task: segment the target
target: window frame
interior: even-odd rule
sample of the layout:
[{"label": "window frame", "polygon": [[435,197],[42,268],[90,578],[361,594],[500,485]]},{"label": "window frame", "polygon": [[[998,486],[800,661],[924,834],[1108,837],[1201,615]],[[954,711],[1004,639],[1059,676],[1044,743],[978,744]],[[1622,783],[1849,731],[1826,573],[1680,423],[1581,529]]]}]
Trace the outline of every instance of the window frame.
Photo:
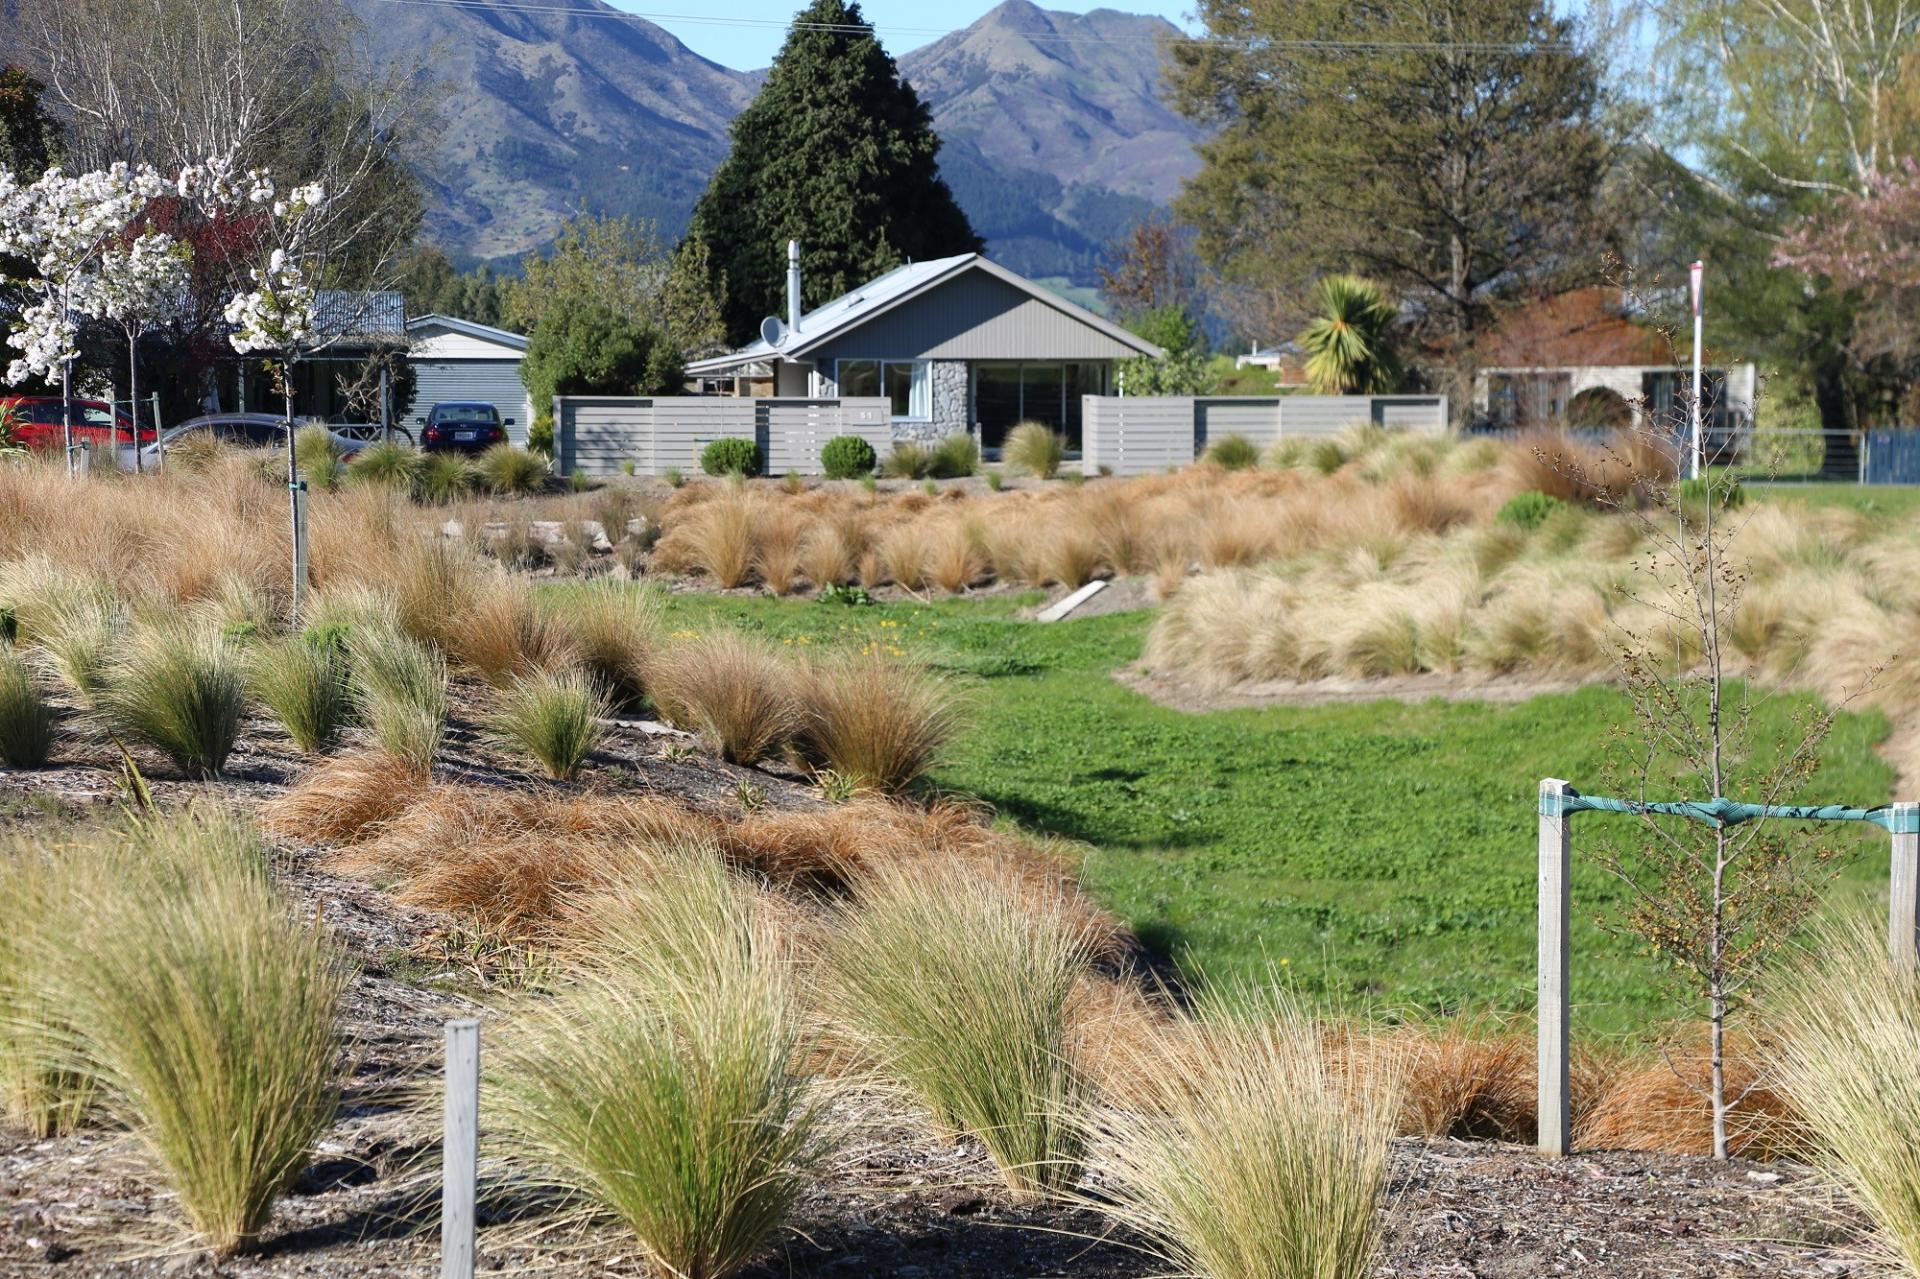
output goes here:
[{"label": "window frame", "polygon": [[878,398],[893,399],[887,389],[887,371],[889,366],[906,366],[911,368],[906,414],[890,414],[890,420],[896,422],[927,422],[932,420],[931,360],[924,358],[836,357],[834,361],[835,388],[838,394],[845,396],[843,371],[844,365],[867,364],[874,366],[879,389]]}]

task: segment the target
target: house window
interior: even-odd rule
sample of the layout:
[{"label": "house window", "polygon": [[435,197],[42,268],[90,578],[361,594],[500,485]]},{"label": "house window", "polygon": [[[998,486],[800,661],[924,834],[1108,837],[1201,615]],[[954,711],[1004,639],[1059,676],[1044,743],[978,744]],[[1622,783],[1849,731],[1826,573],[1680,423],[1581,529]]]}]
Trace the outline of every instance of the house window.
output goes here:
[{"label": "house window", "polygon": [[927,361],[889,361],[853,359],[836,361],[836,379],[841,397],[885,397],[890,401],[892,418],[908,420],[926,420],[931,417],[929,365]]}]

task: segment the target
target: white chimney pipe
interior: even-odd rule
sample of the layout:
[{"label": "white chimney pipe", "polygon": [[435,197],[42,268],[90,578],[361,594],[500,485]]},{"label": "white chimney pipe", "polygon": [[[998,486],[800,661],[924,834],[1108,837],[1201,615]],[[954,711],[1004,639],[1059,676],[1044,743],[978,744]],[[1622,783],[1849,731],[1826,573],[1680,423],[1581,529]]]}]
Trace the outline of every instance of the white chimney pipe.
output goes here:
[{"label": "white chimney pipe", "polygon": [[787,292],[789,331],[797,332],[800,327],[802,310],[801,289],[800,245],[798,239],[790,239],[788,246]]}]

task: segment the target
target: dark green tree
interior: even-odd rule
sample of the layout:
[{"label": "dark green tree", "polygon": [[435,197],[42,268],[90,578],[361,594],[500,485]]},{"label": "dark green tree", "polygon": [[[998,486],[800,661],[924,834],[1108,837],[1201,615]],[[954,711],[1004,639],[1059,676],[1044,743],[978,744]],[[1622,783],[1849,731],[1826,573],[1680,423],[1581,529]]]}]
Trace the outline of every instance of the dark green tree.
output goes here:
[{"label": "dark green tree", "polygon": [[1342,0],[1199,0],[1198,13],[1215,39],[1174,44],[1169,75],[1179,109],[1212,131],[1200,148],[1204,166],[1182,193],[1176,211],[1197,230],[1197,251],[1228,287],[1281,291],[1299,303],[1322,274],[1357,272],[1377,281],[1420,320],[1434,382],[1468,378],[1470,345],[1503,293],[1550,288],[1600,274],[1607,243],[1594,217],[1594,199],[1615,159],[1598,61],[1583,50],[1581,27],[1544,0],[1389,0],[1357,7]]},{"label": "dark green tree", "polygon": [[59,150],[60,130],[58,123],[43,107],[41,84],[21,68],[10,65],[0,68],[0,166],[12,170],[24,181],[36,179],[52,162]]},{"label": "dark green tree", "polygon": [[554,395],[653,395],[677,393],[685,378],[679,350],[661,329],[647,322],[624,318],[602,304],[565,299],[545,312],[529,343],[521,371],[524,382],[532,396],[537,419],[550,418]]},{"label": "dark green tree", "polygon": [[711,271],[725,279],[724,321],[730,342],[749,341],[764,315],[784,315],[786,242],[798,238],[803,248],[804,303],[811,308],[907,261],[978,251],[983,245],[940,175],[936,160],[940,144],[926,106],[905,82],[852,0],[815,0],[799,15],[756,98],[731,126],[732,148],[694,210],[688,238],[707,246]]},{"label": "dark green tree", "polygon": [[398,285],[406,297],[408,315],[440,314],[477,323],[498,326],[502,323],[503,296],[505,291],[502,280],[485,265],[466,272],[459,272],[440,249],[433,247],[418,247],[402,260]]}]

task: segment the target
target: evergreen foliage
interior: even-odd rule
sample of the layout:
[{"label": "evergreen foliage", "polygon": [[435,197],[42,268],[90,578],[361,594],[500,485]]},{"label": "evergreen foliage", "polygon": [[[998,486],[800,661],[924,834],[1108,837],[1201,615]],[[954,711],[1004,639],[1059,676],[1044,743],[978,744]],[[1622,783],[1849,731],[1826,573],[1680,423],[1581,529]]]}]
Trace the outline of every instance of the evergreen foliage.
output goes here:
[{"label": "evergreen foliage", "polygon": [[750,340],[763,316],[785,313],[786,241],[802,242],[805,306],[816,306],[908,261],[978,251],[983,245],[939,173],[936,158],[940,147],[928,110],[869,28],[856,1],[815,0],[800,14],[758,95],[731,126],[731,150],[694,210],[688,240],[704,245],[711,255],[710,270],[727,282],[723,313],[728,339],[737,346]]},{"label": "evergreen foliage", "polygon": [[680,354],[663,331],[645,321],[626,320],[602,304],[564,297],[546,312],[530,341],[521,372],[538,416],[551,415],[553,396],[585,394],[652,395],[678,392],[685,375]]},{"label": "evergreen foliage", "polygon": [[830,479],[848,479],[872,472],[876,464],[876,454],[871,444],[857,436],[838,436],[829,440],[823,448],[821,458],[824,472]]}]

